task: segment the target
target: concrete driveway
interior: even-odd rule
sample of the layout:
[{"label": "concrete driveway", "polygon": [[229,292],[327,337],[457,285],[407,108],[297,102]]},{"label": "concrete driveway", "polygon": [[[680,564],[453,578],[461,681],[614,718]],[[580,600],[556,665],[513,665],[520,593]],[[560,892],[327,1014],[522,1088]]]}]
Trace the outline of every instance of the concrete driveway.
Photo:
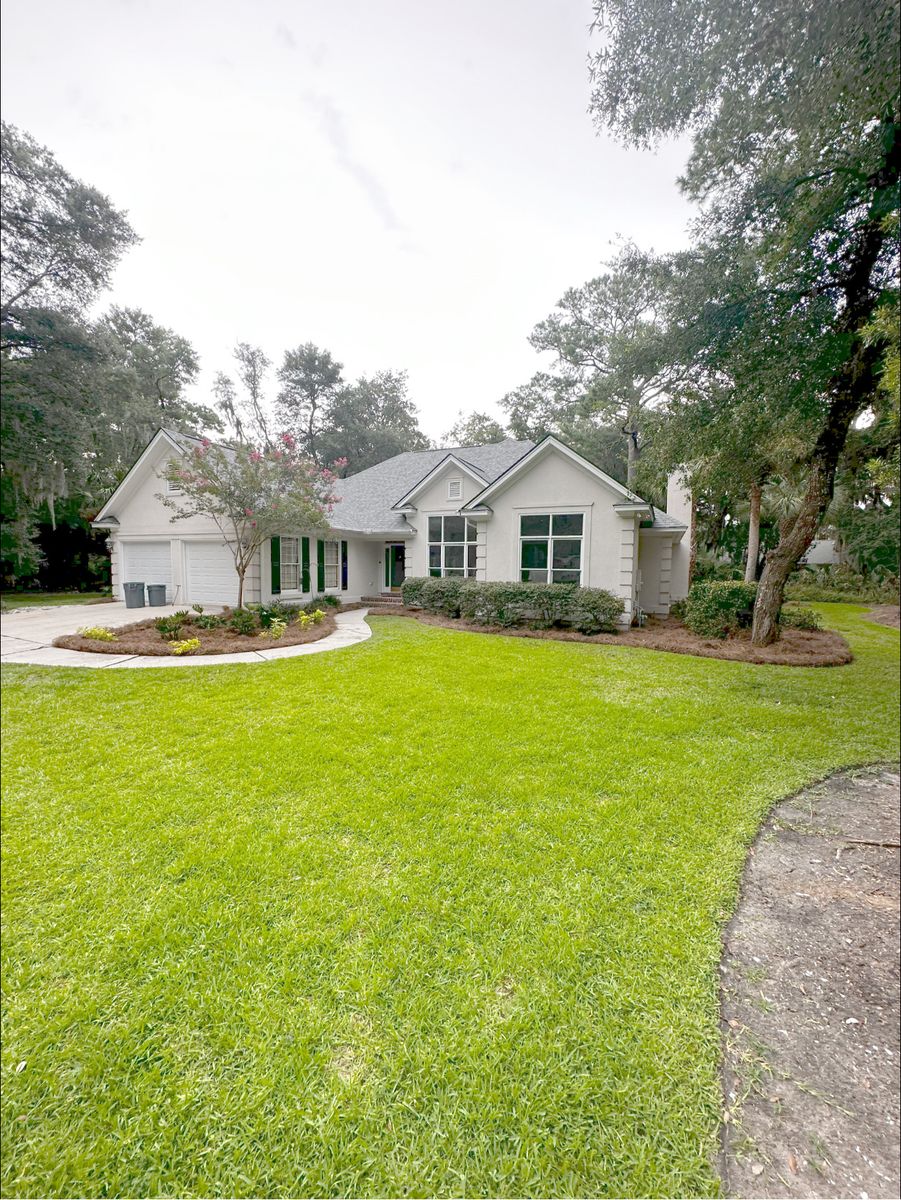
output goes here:
[{"label": "concrete driveway", "polygon": [[[167,616],[183,610],[183,606],[163,606],[139,609],[127,609],[123,601],[91,605],[64,605],[15,610],[0,616],[0,661],[50,666],[72,666],[97,668],[203,666],[261,662],[342,648],[366,639],[372,634],[364,619],[367,609],[336,614],[337,630],[319,641],[300,645],[223,655],[187,656],[155,656],[83,652],[55,647],[51,644],[58,637],[92,625],[114,628],[153,617]],[[220,606],[206,605],[208,612],[222,611]]]}]

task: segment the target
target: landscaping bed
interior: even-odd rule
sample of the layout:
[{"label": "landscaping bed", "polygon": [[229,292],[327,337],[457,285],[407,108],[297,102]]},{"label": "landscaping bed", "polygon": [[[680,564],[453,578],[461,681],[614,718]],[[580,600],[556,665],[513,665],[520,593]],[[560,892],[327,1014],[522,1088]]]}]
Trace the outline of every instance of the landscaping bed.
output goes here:
[{"label": "landscaping bed", "polygon": [[901,608],[897,605],[877,605],[869,610],[866,615],[868,620],[894,628],[901,628]]},{"label": "landscaping bed", "polygon": [[110,629],[114,640],[99,640],[77,633],[58,637],[52,644],[58,647],[95,653],[171,656],[178,652],[173,648],[183,641],[198,639],[199,647],[186,651],[190,656],[219,655],[293,646],[315,642],[335,631],[336,626],[334,615],[325,612],[318,622],[302,627],[295,619],[289,620],[279,638],[269,637],[257,618],[253,632],[244,634],[230,627],[228,623],[235,615],[231,609],[220,615],[222,623],[213,628],[203,628],[195,622],[200,614],[191,613],[181,626],[177,640],[165,640],[152,618]]},{"label": "landscaping bed", "polygon": [[847,641],[839,634],[829,630],[784,629],[778,642],[766,647],[751,646],[750,630],[741,630],[727,639],[704,638],[692,633],[679,619],[650,617],[644,627],[627,629],[620,632],[587,635],[565,629],[534,629],[494,626],[407,609],[399,609],[396,615],[416,618],[423,623],[453,629],[512,637],[631,646],[697,656],[762,664],[812,667],[845,665],[852,661],[853,656]]}]

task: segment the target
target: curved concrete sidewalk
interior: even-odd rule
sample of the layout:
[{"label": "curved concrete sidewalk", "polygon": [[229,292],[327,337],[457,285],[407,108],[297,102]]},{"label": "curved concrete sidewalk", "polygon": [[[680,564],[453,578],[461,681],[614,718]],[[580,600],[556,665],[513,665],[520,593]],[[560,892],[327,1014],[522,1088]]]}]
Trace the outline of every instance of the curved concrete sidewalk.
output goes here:
[{"label": "curved concrete sidewalk", "polygon": [[[366,620],[367,608],[336,614],[337,630],[314,643],[222,655],[184,656],[120,655],[76,651],[52,646],[53,639],[92,623],[113,628],[126,623],[136,610],[128,610],[128,616],[123,619],[124,605],[111,604],[100,606],[62,606],[24,610],[4,615],[0,621],[0,661],[45,666],[87,667],[100,669],[123,668],[207,667],[273,661],[341,649],[366,640],[372,635]],[[176,610],[170,607],[154,609],[154,615],[169,615]]]}]

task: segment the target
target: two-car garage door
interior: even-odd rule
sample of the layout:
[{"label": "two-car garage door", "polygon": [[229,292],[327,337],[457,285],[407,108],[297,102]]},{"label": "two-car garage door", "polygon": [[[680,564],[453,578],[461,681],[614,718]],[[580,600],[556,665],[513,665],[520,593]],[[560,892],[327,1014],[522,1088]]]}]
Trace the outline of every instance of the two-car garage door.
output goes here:
[{"label": "two-car garage door", "polygon": [[201,541],[185,540],[180,546],[176,543],[174,548],[176,555],[182,550],[184,555],[184,585],[178,588],[174,587],[173,568],[173,548],[168,540],[142,542],[122,542],[122,582],[138,581],[147,584],[165,584],[167,603],[234,605],[237,600],[238,581],[232,554],[228,546],[217,540]]}]

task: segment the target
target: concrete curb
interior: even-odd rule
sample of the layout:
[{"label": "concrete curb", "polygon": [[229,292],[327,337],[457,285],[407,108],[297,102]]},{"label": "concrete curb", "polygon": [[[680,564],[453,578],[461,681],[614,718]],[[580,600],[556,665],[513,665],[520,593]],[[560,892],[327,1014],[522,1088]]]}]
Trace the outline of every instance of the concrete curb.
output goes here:
[{"label": "concrete curb", "polygon": [[56,667],[60,666],[101,669],[159,668],[225,666],[268,662],[342,649],[362,642],[371,638],[371,630],[365,620],[368,608],[335,614],[337,629],[321,640],[301,645],[221,655],[170,657],[142,655],[114,655],[65,649],[3,631],[0,647],[0,662]]}]

